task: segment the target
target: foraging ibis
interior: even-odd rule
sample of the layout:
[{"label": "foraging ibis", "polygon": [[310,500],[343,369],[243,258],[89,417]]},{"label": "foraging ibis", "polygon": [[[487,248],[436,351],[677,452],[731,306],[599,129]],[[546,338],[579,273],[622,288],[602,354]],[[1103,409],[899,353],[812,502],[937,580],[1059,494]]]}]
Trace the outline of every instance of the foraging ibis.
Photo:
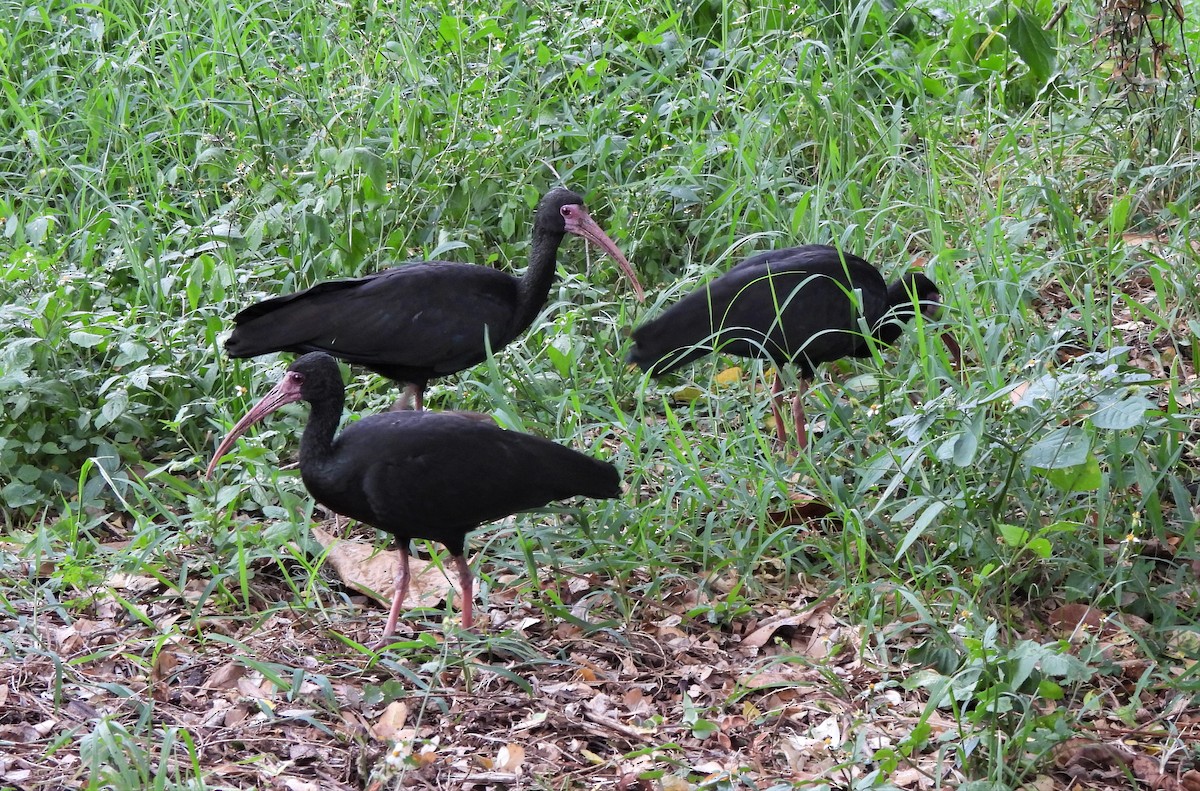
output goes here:
[{"label": "foraging ibis", "polygon": [[586,210],[581,196],[564,188],[554,188],[541,199],[535,211],[528,268],[520,279],[486,266],[444,261],[413,262],[359,278],[328,281],[295,293],[262,301],[241,311],[234,319],[236,327],[224,346],[231,357],[246,358],[279,351],[301,353],[321,351],[351,363],[358,364],[405,385],[405,394],[420,411],[428,380],[455,373],[485,361],[488,348],[500,350],[528,328],[544,304],[554,278],[558,247],[567,232],[584,238],[610,254],[630,281],[639,302],[645,297],[631,264]]},{"label": "foraging ibis", "polygon": [[569,497],[615,498],[621,496],[621,479],[614,466],[537,436],[505,430],[492,423],[452,412],[398,411],[367,416],[349,425],[335,437],[344,404],[344,388],[338,364],[327,353],[313,352],[298,358],[288,369],[282,380],[238,422],[219,446],[205,474],[210,478],[218,461],[250,426],[285,404],[303,400],[310,404],[311,412],[300,441],[299,465],[303,483],[316,500],[331,510],[393,534],[399,544],[401,560],[383,639],[392,636],[409,583],[408,545],[411,539],[433,540],[446,545],[460,574],[464,627],[472,626],[472,578],[464,554],[465,534],[485,523]]},{"label": "foraging ibis", "polygon": [[[678,301],[659,316],[635,329],[628,360],[654,376],[663,375],[716,350],[734,356],[770,359],[777,372],[772,392],[772,408],[780,446],[786,444],[786,431],[781,418],[782,384],[778,370],[788,362],[798,366],[802,384],[791,405],[800,449],[807,445],[802,396],[818,364],[848,356],[865,357],[871,353],[863,331],[864,326],[877,342],[891,344],[900,336],[904,323],[914,318],[917,304],[927,316],[936,317],[941,294],[929,277],[910,272],[889,286],[878,270],[860,257],[823,245],[807,245],[756,254]],[[949,334],[942,336],[956,362],[961,354],[957,344]]]}]

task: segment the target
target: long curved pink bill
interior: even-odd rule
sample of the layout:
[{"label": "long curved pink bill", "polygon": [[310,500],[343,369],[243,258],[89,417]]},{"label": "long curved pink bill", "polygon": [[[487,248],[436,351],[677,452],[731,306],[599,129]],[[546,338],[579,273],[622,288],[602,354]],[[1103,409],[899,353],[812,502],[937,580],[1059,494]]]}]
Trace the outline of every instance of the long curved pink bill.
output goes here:
[{"label": "long curved pink bill", "polygon": [[249,427],[280,407],[300,400],[300,391],[298,385],[293,382],[291,377],[285,375],[281,381],[243,416],[221,442],[205,472],[205,479],[211,479],[217,463],[226,454],[236,441]]},{"label": "long curved pink bill", "polygon": [[961,363],[962,355],[960,346],[950,332],[944,332],[941,337],[949,352],[956,367],[961,367]]},{"label": "long curved pink bill", "polygon": [[635,295],[640,304],[645,302],[645,294],[633,267],[618,247],[586,211],[580,210],[578,220],[578,226],[569,229],[604,250],[611,257],[615,260],[634,289]]}]

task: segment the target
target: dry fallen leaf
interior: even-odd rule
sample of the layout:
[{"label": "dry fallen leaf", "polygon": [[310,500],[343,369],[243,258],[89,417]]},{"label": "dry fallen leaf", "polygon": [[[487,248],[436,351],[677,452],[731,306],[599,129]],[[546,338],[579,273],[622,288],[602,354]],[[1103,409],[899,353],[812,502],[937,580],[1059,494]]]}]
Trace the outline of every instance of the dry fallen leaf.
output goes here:
[{"label": "dry fallen leaf", "polygon": [[241,703],[226,710],[222,720],[223,727],[232,728],[245,721],[249,713],[249,708],[247,704]]},{"label": "dry fallen leaf", "polygon": [[518,743],[510,743],[501,747],[498,752],[493,764],[496,771],[520,774],[525,757],[525,748]]},{"label": "dry fallen leaf", "polygon": [[159,652],[155,658],[151,672],[151,681],[156,683],[160,682],[172,674],[181,663],[178,655],[175,651],[168,649],[164,649]]},{"label": "dry fallen leaf", "polygon": [[[327,551],[328,561],[345,584],[385,604],[390,604],[396,574],[399,569],[399,550],[379,550],[371,543],[336,537],[314,525],[312,535]],[[447,576],[436,564],[410,557],[410,581],[405,607],[434,607],[449,597],[453,588]]]},{"label": "dry fallen leaf", "polygon": [[1162,244],[1165,240],[1157,234],[1150,234],[1130,232],[1122,234],[1121,238],[1124,243],[1131,246],[1145,246],[1158,244]]},{"label": "dry fallen leaf", "polygon": [[832,513],[832,508],[819,500],[808,498],[797,498],[792,501],[786,510],[768,512],[767,517],[773,526],[780,527],[804,524],[825,517]]},{"label": "dry fallen leaf", "polygon": [[389,703],[382,713],[371,727],[371,732],[374,737],[381,741],[393,740],[398,732],[403,728],[408,714],[408,706],[402,701],[397,700]]},{"label": "dry fallen leaf", "polygon": [[742,378],[742,368],[734,366],[717,373],[712,380],[719,385],[728,385],[740,382]]},{"label": "dry fallen leaf", "polygon": [[810,612],[780,615],[764,620],[760,626],[741,640],[741,645],[745,647],[761,647],[769,642],[778,631],[786,627],[793,627],[808,621],[811,616]]},{"label": "dry fallen leaf", "polygon": [[203,683],[204,688],[213,690],[234,688],[247,671],[246,667],[238,663],[230,662],[218,666],[210,673],[208,679]]},{"label": "dry fallen leaf", "polygon": [[247,697],[255,699],[270,699],[274,697],[274,686],[260,673],[256,671],[239,678],[236,683],[236,687],[241,694]]},{"label": "dry fallen leaf", "polygon": [[670,397],[674,402],[685,403],[696,401],[702,397],[705,392],[695,385],[686,385],[675,389],[671,392]]},{"label": "dry fallen leaf", "polygon": [[1097,629],[1103,625],[1106,615],[1101,611],[1083,604],[1071,603],[1060,607],[1049,614],[1048,619],[1051,624],[1067,631],[1072,631],[1081,626]]},{"label": "dry fallen leaf", "polygon": [[890,779],[893,784],[901,788],[916,788],[931,787],[933,784],[933,779],[926,774],[915,768],[907,768],[896,771],[892,774]]}]

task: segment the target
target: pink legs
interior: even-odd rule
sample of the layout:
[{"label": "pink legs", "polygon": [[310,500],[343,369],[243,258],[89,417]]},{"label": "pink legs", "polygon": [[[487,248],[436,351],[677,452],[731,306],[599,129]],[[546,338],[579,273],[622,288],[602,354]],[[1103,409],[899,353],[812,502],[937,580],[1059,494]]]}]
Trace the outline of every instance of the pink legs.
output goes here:
[{"label": "pink legs", "polygon": [[787,434],[783,419],[781,407],[782,401],[783,384],[780,372],[777,369],[775,379],[772,388],[772,412],[777,435],[777,443],[780,450],[786,448],[787,438]]},{"label": "pink legs", "polygon": [[[782,415],[783,385],[780,373],[777,369],[776,375],[772,388],[772,412],[777,434],[777,444],[781,450],[787,447],[787,434]],[[808,382],[801,377],[798,391],[792,401],[792,412],[799,448],[803,451],[807,446],[807,428],[802,398],[807,390]]]},{"label": "pink legs", "polygon": [[381,647],[387,644],[390,638],[394,633],[400,610],[405,599],[409,582],[409,555],[407,546],[400,546],[400,566],[395,578],[393,600],[383,634],[380,641],[375,647]]},{"label": "pink legs", "polygon": [[401,395],[393,404],[389,411],[395,412],[400,411],[419,411],[423,410],[423,385],[411,383],[407,383],[404,387]]},{"label": "pink legs", "polygon": [[808,382],[801,377],[798,390],[793,399],[792,406],[792,411],[797,437],[798,445],[801,451],[805,450],[807,446],[807,426],[803,402],[803,398],[807,390]]},{"label": "pink legs", "polygon": [[469,565],[464,555],[455,555],[454,560],[459,572],[462,601],[462,623],[464,628],[470,630],[473,626],[472,600],[473,596],[473,581]]},{"label": "pink legs", "polygon": [[[409,585],[409,555],[407,546],[400,546],[400,564],[395,578],[393,599],[382,637],[373,647],[381,648],[387,645],[394,633]],[[473,626],[473,580],[469,565],[464,555],[454,555],[453,559],[459,575],[462,600],[462,623],[464,628],[470,630]]]},{"label": "pink legs", "polygon": [[421,411],[423,408],[423,393],[424,387],[418,384],[408,383],[404,389],[404,397],[410,399],[415,411]]}]

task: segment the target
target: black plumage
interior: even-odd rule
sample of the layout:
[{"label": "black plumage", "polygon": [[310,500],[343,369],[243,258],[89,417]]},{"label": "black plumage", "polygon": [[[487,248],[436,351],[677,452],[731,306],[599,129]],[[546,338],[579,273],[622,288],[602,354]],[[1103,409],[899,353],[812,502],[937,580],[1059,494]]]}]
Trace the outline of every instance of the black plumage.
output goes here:
[{"label": "black plumage", "polygon": [[304,353],[322,351],[402,383],[418,411],[422,408],[422,395],[429,380],[461,371],[486,360],[487,349],[500,350],[526,330],[544,305],[554,278],[558,247],[566,233],[576,234],[599,246],[614,259],[631,282],[639,301],[645,297],[629,261],[588,213],[579,194],[558,187],[544,195],[535,212],[528,268],[521,279],[487,266],[441,261],[412,262],[362,277],[324,282],[296,293],[269,299],[242,310],[234,319],[236,327],[224,346],[231,357],[244,358],[274,352]]},{"label": "black plumage", "polygon": [[451,412],[403,411],[371,415],[352,423],[335,436],[344,403],[344,385],[336,362],[325,353],[309,353],[294,361],[281,381],[237,423],[218,448],[206,473],[210,476],[218,461],[248,427],[284,404],[302,400],[311,403],[311,412],[300,442],[299,466],[304,483],[315,499],[330,510],[394,534],[401,551],[401,563],[384,639],[392,634],[408,587],[408,546],[412,539],[427,539],[445,544],[460,572],[464,627],[473,624],[471,574],[464,556],[465,535],[480,525],[569,497],[615,498],[621,495],[620,475],[612,465],[542,438],[499,428],[496,424]]},{"label": "black plumage", "polygon": [[[683,298],[654,319],[634,329],[629,361],[658,377],[716,350],[734,356],[768,359],[777,369],[772,404],[780,444],[787,441],[780,410],[782,385],[777,373],[785,363],[798,367],[802,386],[792,402],[799,444],[803,448],[807,442],[801,397],[818,364],[848,356],[863,357],[871,355],[867,333],[880,343],[891,344],[901,335],[903,324],[913,318],[916,304],[935,316],[941,296],[935,284],[921,273],[909,273],[889,286],[876,268],[860,257],[823,245],[807,245],[756,254]],[[952,338],[944,336],[957,360],[958,349]]]}]

